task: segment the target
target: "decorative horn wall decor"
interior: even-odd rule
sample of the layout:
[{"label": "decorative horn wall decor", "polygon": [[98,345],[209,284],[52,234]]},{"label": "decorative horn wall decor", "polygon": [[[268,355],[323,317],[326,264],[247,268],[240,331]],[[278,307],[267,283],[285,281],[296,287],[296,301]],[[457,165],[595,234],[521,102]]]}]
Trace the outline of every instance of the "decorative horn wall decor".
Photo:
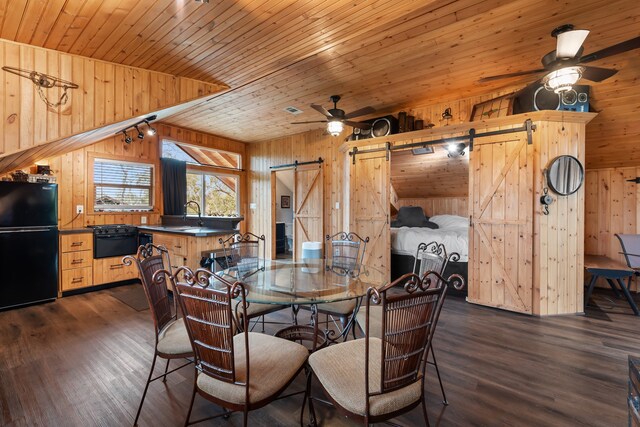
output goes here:
[{"label": "decorative horn wall decor", "polygon": [[[68,100],[68,89],[76,89],[80,87],[77,84],[49,75],[35,71],[21,69],[13,67],[4,66],[1,68],[5,71],[19,76],[31,80],[34,84],[40,97],[46,104],[50,108],[54,109],[65,104]],[[57,102],[50,102],[42,89],[50,89],[56,87],[63,88],[63,93]]]}]

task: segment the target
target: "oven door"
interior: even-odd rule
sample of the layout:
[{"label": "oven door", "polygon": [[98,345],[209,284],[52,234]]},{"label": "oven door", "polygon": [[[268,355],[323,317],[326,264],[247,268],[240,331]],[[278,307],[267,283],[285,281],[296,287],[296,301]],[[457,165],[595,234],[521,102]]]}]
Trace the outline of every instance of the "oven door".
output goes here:
[{"label": "oven door", "polygon": [[125,234],[121,235],[104,235],[98,236],[94,235],[94,258],[104,258],[128,255],[134,255],[137,251],[137,234]]}]

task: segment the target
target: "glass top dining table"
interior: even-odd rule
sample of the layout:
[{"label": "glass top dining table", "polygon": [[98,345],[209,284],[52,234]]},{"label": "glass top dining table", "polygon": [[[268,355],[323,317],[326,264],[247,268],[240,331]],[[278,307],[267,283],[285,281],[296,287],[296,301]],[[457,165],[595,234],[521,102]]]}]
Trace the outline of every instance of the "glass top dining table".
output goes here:
[{"label": "glass top dining table", "polygon": [[331,261],[317,260],[306,260],[297,262],[289,262],[267,261],[262,269],[243,271],[235,267],[216,273],[222,278],[231,282],[240,281],[245,285],[247,302],[254,303],[289,305],[314,305],[347,300],[361,297],[366,295],[368,288],[373,287],[378,289],[388,283],[387,274],[374,266],[362,265],[351,271],[332,265]]}]

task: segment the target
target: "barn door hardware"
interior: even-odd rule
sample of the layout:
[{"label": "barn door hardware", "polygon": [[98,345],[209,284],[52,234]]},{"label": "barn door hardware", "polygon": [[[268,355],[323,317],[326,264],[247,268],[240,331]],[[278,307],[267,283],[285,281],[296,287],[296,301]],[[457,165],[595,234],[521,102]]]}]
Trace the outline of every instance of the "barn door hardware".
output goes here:
[{"label": "barn door hardware", "polygon": [[637,178],[627,180],[627,182],[633,182],[637,184],[640,184],[640,177],[635,177]]},{"label": "barn door hardware", "polygon": [[318,160],[309,161],[303,162],[294,161],[294,163],[288,164],[279,165],[270,167],[271,170],[280,169],[292,168],[296,168],[299,166],[307,165],[312,164],[318,164],[320,168],[321,166],[324,161],[322,157],[319,157]]},{"label": "barn door hardware", "polygon": [[[1,67],[5,71],[19,76],[31,80],[36,87],[36,89],[40,97],[46,104],[50,108],[54,109],[65,104],[68,100],[67,89],[76,89],[80,87],[77,84],[49,75],[35,71],[6,66]],[[50,102],[42,89],[50,89],[56,87],[63,88],[63,93],[57,102]]]},{"label": "barn door hardware", "polygon": [[481,133],[476,133],[475,128],[469,129],[468,134],[464,135],[433,140],[392,146],[390,142],[386,142],[384,148],[376,148],[361,150],[355,147],[349,153],[352,158],[353,164],[355,164],[355,158],[357,154],[380,152],[384,150],[387,151],[387,161],[391,151],[396,151],[412,149],[418,147],[423,147],[431,145],[435,145],[445,143],[469,143],[469,151],[473,151],[473,144],[475,139],[485,137],[522,132],[527,132],[527,141],[530,146],[533,143],[532,134],[536,129],[536,125],[528,118],[521,127],[508,129],[499,130]]}]

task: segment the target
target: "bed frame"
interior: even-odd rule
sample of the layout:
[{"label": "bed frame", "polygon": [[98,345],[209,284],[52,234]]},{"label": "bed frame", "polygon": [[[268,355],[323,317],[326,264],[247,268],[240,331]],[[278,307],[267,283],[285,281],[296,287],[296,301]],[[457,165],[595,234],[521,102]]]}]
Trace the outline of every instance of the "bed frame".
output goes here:
[{"label": "bed frame", "polygon": [[[404,255],[391,253],[391,280],[393,281],[404,274],[413,272],[415,257],[411,255]],[[458,274],[462,276],[467,284],[468,274],[468,262],[449,262],[444,273],[444,278],[448,277],[452,274]],[[448,290],[446,294],[456,296],[467,296],[467,285],[463,290],[459,291],[451,287]],[[419,259],[417,268],[419,269],[420,262]]]}]

